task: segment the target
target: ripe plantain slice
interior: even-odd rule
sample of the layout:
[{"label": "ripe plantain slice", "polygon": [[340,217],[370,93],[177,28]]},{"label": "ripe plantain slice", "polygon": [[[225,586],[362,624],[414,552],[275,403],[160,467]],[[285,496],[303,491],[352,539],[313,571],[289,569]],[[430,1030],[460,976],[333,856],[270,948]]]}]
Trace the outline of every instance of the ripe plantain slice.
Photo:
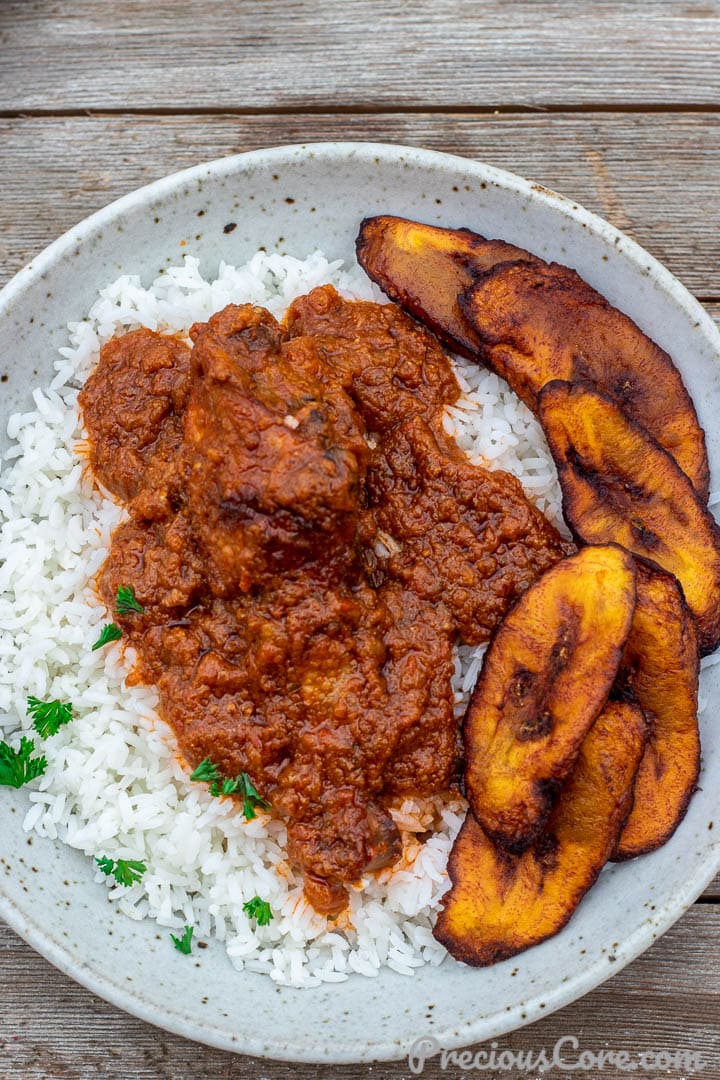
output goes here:
[{"label": "ripe plantain slice", "polygon": [[528,847],[543,828],[559,786],[571,769],[582,741],[604,705],[618,670],[633,614],[636,593],[634,560],[617,545],[587,547],[556,564],[526,591],[498,629],[490,645],[464,721],[466,763],[465,788],[474,815],[489,836],[508,850],[518,852]]},{"label": "ripe plantain slice", "polygon": [[483,359],[506,380],[531,409],[537,412],[537,395],[545,384],[554,379],[588,382],[615,402],[654,437],[673,456],[703,499],[708,498],[709,472],[704,435],[690,397],[670,356],[645,335],[629,317],[616,309],[570,268],[538,261],[499,266],[482,275],[459,300],[459,307],[476,333]]},{"label": "ripe plantain slice", "polygon": [[618,678],[618,685],[629,693],[642,710],[648,724],[648,738],[634,787],[634,804],[613,856],[615,860],[628,859],[656,849],[668,840],[684,816],[698,779],[700,760],[700,741],[697,721],[698,663],[697,631],[678,584],[673,577],[638,560],[637,569],[637,603]]},{"label": "ripe plantain slice", "polygon": [[578,537],[587,543],[615,542],[658,565],[679,579],[687,604],[697,620],[701,652],[712,652],[720,638],[720,529],[696,494],[689,480],[666,451],[636,423],[627,418],[619,406],[586,385],[555,381],[546,385],[539,395],[539,416],[559,472],[565,519]]},{"label": "ripe plantain slice", "polygon": [[564,926],[610,856],[632,803],[633,780],[644,749],[645,725],[641,710],[629,703],[609,702],[583,741],[574,771],[564,786],[546,828],[528,851],[516,856],[491,843],[470,811],[450,853],[448,869],[452,887],[445,897],[433,934],[455,958],[471,965],[487,966],[520,952],[555,934]]},{"label": "ripe plantain slice", "polygon": [[499,240],[488,240],[467,229],[445,229],[387,215],[366,218],[361,224],[356,244],[358,262],[388,296],[416,318],[428,325],[450,348],[472,357],[476,357],[479,344],[473,328],[467,323],[458,306],[458,296],[470,286],[477,275],[504,261],[535,258],[526,251]]}]

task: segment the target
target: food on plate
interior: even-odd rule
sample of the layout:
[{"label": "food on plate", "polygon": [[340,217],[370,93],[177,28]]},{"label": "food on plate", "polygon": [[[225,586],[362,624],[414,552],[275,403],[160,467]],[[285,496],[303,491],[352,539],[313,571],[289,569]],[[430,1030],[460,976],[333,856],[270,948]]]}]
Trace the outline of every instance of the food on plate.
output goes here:
[{"label": "food on plate", "polygon": [[43,775],[47,767],[47,761],[44,755],[37,757],[32,756],[36,748],[33,740],[23,736],[18,747],[14,748],[4,741],[0,742],[0,786],[4,786],[18,788]]},{"label": "food on plate", "polygon": [[387,562],[388,572],[424,601],[447,609],[464,642],[474,645],[485,641],[507,610],[510,600],[521,595],[542,573],[575,548],[571,543],[561,540],[553,526],[525,497],[519,481],[505,473],[479,470],[443,438],[442,447],[425,422],[417,417],[394,428],[383,442],[382,451],[375,454],[367,477],[368,504],[381,531],[394,540]]},{"label": "food on plate", "polygon": [[[90,460],[93,471],[107,489],[115,495],[127,501],[136,495],[145,477],[148,464],[170,454],[181,439],[180,418],[186,403],[190,378],[190,349],[178,336],[160,334],[142,327],[117,338],[112,338],[103,346],[102,377],[96,372],[90,374],[85,390],[87,398],[92,398],[93,406],[84,416],[89,438]],[[131,354],[137,356],[132,380],[128,379],[128,358]],[[109,426],[107,418],[110,414],[122,417],[122,424]]]},{"label": "food on plate", "polygon": [[140,881],[147,870],[145,863],[140,860],[114,859],[104,856],[95,860],[101,872],[107,876],[111,876],[117,884],[127,888]]},{"label": "food on plate", "polygon": [[697,783],[700,764],[700,741],[697,719],[699,661],[696,628],[677,581],[673,577],[638,559],[637,564],[637,602],[618,677],[618,687],[641,708],[648,725],[648,738],[634,785],[634,803],[613,855],[616,860],[632,858],[661,846],[673,833],[684,816]]},{"label": "food on plate", "polygon": [[190,955],[192,951],[192,942],[194,931],[194,927],[186,925],[181,936],[170,934],[170,938],[176,950],[184,955]]},{"label": "food on plate", "polygon": [[650,432],[677,461],[703,499],[708,499],[709,471],[704,435],[691,399],[670,356],[570,268],[541,260],[524,250],[467,230],[443,229],[398,218],[382,216],[365,219],[357,239],[358,260],[367,272],[394,301],[433,329],[443,341],[467,355],[474,356],[497,371],[532,410],[537,412],[537,394],[550,380],[587,381],[620,405],[625,413]]},{"label": "food on plate", "polygon": [[159,688],[161,714],[171,725],[198,781],[212,777],[221,794],[247,799],[248,788],[287,825],[289,855],[304,872],[305,894],[319,913],[340,912],[348,905],[348,887],[364,874],[395,863],[403,851],[387,800],[401,795],[432,796],[447,790],[456,776],[460,751],[451,685],[454,644],[484,642],[518,595],[571,548],[526,497],[515,478],[470,464],[443,429],[443,408],[461,393],[449,360],[433,337],[394,306],[345,300],[329,285],[294,300],[282,324],[260,307],[230,305],[189,329],[192,346],[143,328],[107,343],[80,396],[95,478],[126,502],[129,518],[116,529],[99,582],[102,597],[138,658],[132,679]]},{"label": "food on plate", "polygon": [[697,620],[701,653],[714,651],[720,637],[720,529],[675,461],[646,431],[628,417],[617,404],[585,384],[556,381],[547,384],[539,395],[539,415],[558,470],[563,496],[563,513],[574,534],[586,544],[616,542],[635,554],[650,560],[678,578],[688,605]]},{"label": "food on plate", "polygon": [[366,218],[361,224],[356,243],[357,261],[390,298],[432,329],[444,343],[454,350],[471,357],[476,355],[479,344],[476,332],[459,307],[458,299],[479,275],[497,264],[513,260],[534,258],[525,250],[500,240],[488,240],[468,229],[446,229],[388,215]]},{"label": "food on plate", "polygon": [[537,397],[544,384],[556,379],[587,382],[615,402],[623,412],[655,437],[689,477],[701,498],[708,499],[709,471],[704,435],[691,399],[671,358],[640,330],[632,320],[610,304],[569,267],[535,261],[498,266],[479,277],[458,302],[479,337],[481,358],[503,376],[530,408],[537,412]]},{"label": "food on plate", "polygon": [[[698,782],[697,645],[709,651],[720,636],[720,533],[702,503],[708,482],[703,433],[671,359],[575,274],[504,242],[388,216],[362,222],[357,257],[386,293],[466,359],[446,353],[435,336],[393,304],[378,304],[368,280],[340,270],[317,253],[304,262],[261,252],[244,268],[222,267],[217,281],[203,281],[193,258],[161,275],[149,290],[124,277],[102,292],[87,321],[74,326],[49,398],[11,424],[22,440],[2,492],[12,526],[0,536],[19,633],[3,645],[22,702],[18,737],[0,745],[0,783],[16,786],[44,777],[25,824],[84,850],[123,911],[171,925],[173,946],[188,956],[199,937],[218,933],[234,963],[293,985],[312,985],[389,965],[404,973],[450,953],[471,963],[489,964],[542,940],[564,925],[608,858],[625,859],[655,848],[673,833]],[[581,550],[561,533],[559,480],[538,424],[525,405],[537,412],[558,465],[566,515]],[[449,863],[451,884],[433,937],[448,853],[461,826]],[[80,436],[84,477],[71,451]],[[28,550],[40,569],[28,584]]]},{"label": "food on plate", "polygon": [[605,704],[616,676],[632,621],[636,595],[634,561],[620,546],[587,546],[546,572],[521,598],[502,622],[491,643],[469,705],[463,727],[466,791],[472,813],[490,839],[510,852],[523,852],[541,832],[560,785],[573,768],[581,744]]},{"label": "food on plate", "polygon": [[488,965],[514,955],[558,932],[566,923],[612,853],[632,804],[633,783],[645,743],[645,724],[641,711],[630,703],[609,702],[582,741],[575,768],[563,787],[544,830],[526,851],[514,855],[491,841],[469,812],[449,857],[448,871],[452,887],[445,897],[433,932],[454,957],[472,965]]}]

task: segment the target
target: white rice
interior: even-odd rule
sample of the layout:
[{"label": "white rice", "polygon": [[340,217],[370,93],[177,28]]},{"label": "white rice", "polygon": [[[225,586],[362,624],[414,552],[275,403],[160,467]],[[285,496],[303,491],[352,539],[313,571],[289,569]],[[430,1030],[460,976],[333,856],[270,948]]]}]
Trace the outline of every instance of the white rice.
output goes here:
[{"label": "white rice", "polygon": [[[137,326],[179,332],[230,303],[254,302],[281,316],[291,299],[329,281],[350,297],[385,300],[357,266],[347,269],[317,253],[304,260],[260,253],[239,269],[222,263],[214,280],[204,280],[194,257],[164,271],[148,289],[135,276],[123,276],[103,290],[84,321],[69,325],[70,345],[62,350],[50,388],[35,390],[33,410],[10,417],[7,430],[11,440],[0,482],[0,736],[15,745],[24,731],[48,757],[47,772],[29,787],[25,830],[62,841],[90,856],[144,860],[148,869],[139,883],[125,889],[89,863],[88,869],[125,914],[134,919],[149,917],[173,931],[192,925],[195,939],[220,938],[235,968],[264,972],[279,983],[304,987],[345,979],[353,972],[374,977],[384,965],[408,976],[423,963],[440,964],[446,954],[430,932],[446,886],[446,858],[466,810],[462,799],[405,800],[394,812],[405,846],[399,865],[368,877],[352,890],[348,912],[335,921],[319,915],[303,900],[301,879],[285,857],[285,826],[264,814],[247,824],[231,800],[212,798],[204,786],[191,782],[177,759],[173,733],[157,718],[155,690],[124,683],[134,658],[115,644],[94,653],[90,649],[108,615],[93,592],[92,581],[107,555],[110,534],[122,516],[121,508],[94,488],[74,450],[82,436],[77,413],[77,391],[96,361],[100,346],[112,336]],[[472,461],[512,471],[555,524],[562,526],[557,476],[539,425],[500,378],[460,359],[455,366],[463,391],[461,400],[447,411],[446,426]],[[39,739],[25,710],[29,696],[73,702],[73,721],[48,740]],[[483,649],[458,648],[454,686],[459,713],[478,674]],[[269,902],[275,918],[258,928],[241,907],[256,895]],[[415,836],[436,829],[423,844]]]}]

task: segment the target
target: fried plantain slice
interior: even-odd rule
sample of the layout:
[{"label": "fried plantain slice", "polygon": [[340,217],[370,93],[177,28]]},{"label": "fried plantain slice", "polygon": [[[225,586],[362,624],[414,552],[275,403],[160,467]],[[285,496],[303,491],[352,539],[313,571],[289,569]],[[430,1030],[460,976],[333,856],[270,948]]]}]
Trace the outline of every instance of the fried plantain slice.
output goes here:
[{"label": "fried plantain slice", "polygon": [[530,408],[537,412],[537,395],[545,384],[554,379],[588,382],[616,403],[655,438],[672,455],[705,501],[709,486],[709,469],[704,435],[692,401],[670,356],[651,340],[628,316],[612,306],[571,268],[534,261],[497,266],[480,277],[459,300],[459,306],[477,336],[483,360],[504,377]]},{"label": "fried plantain slice", "polygon": [[720,529],[675,461],[644,429],[627,417],[618,405],[586,385],[553,380],[539,394],[539,416],[559,472],[565,518],[575,535],[587,543],[615,542],[641,557],[647,558],[675,576],[681,584],[686,601],[697,620],[701,652],[712,652],[720,638]]},{"label": "fried plantain slice", "polygon": [[612,857],[616,860],[628,859],[656,849],[669,839],[684,816],[697,783],[700,763],[700,741],[697,718],[699,660],[696,628],[677,581],[669,575],[638,560],[637,567],[637,603],[618,677],[619,687],[629,693],[642,710],[648,724],[648,737],[634,787],[634,805]]},{"label": "fried plantain slice", "polygon": [[563,788],[544,831],[529,850],[516,856],[493,844],[469,812],[449,856],[448,871],[453,888],[445,895],[433,934],[456,959],[478,966],[490,965],[522,951],[557,933],[565,925],[613,850],[632,803],[633,780],[643,752],[645,725],[641,710],[629,703],[611,702],[604,709],[582,743],[575,768]]},{"label": "fried plantain slice", "polygon": [[475,333],[458,307],[458,296],[468,288],[479,274],[502,262],[520,259],[535,260],[527,251],[498,240],[488,240],[468,229],[444,229],[388,215],[365,218],[361,224],[356,243],[358,261],[372,280],[376,282],[391,299],[428,326],[452,349],[472,357],[477,355],[479,344]]},{"label": "fried plantain slice", "polygon": [[498,629],[490,645],[464,720],[467,796],[473,812],[489,837],[510,851],[520,852],[531,844],[545,823],[559,786],[571,769],[582,741],[604,705],[619,668],[635,605],[635,569],[633,559],[617,545],[587,547],[556,564],[526,591]]}]

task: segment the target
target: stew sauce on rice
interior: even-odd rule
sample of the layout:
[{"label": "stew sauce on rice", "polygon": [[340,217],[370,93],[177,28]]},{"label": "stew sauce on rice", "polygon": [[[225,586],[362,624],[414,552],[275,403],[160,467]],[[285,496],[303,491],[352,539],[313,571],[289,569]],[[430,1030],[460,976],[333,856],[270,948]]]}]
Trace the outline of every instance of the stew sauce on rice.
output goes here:
[{"label": "stew sauce on rice", "polygon": [[402,846],[388,807],[399,795],[441,793],[456,783],[461,750],[451,687],[454,644],[481,644],[534,579],[572,548],[527,499],[517,478],[471,464],[443,428],[443,410],[461,394],[449,360],[435,338],[394,306],[342,299],[332,286],[321,286],[292,304],[282,324],[261,307],[231,305],[191,329],[192,348],[183,339],[140,328],[108,342],[80,397],[95,478],[128,506],[129,518],[116,529],[100,579],[101,596],[114,608],[118,587],[131,588],[141,610],[116,615],[126,641],[138,651],[134,680],[159,687],[161,715],[171,724],[190,764],[210,758],[223,777],[245,773],[262,799],[287,821],[289,853],[304,874],[306,896],[320,912],[340,912],[347,902],[346,886],[366,872],[396,862]]}]

